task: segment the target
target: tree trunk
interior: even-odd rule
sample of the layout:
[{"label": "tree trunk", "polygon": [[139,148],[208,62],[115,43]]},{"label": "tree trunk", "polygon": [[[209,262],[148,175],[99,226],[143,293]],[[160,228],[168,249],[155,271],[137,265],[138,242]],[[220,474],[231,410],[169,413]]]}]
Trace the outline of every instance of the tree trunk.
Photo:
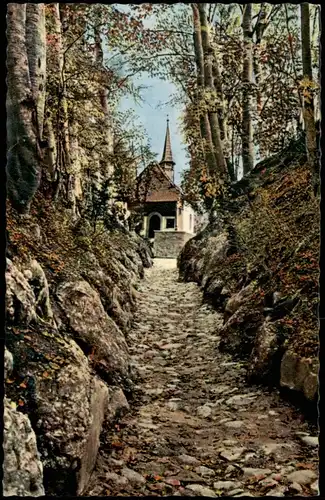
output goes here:
[{"label": "tree trunk", "polygon": [[[253,55],[253,65],[254,69],[255,81],[257,88],[256,109],[257,113],[260,117],[263,107],[263,97],[261,89],[263,81],[263,73],[261,65],[259,60],[260,56],[260,46],[266,26],[267,16],[267,4],[262,2],[256,23],[255,32],[256,36]],[[259,146],[259,153],[260,155],[259,160],[261,161],[266,155],[260,143]]]},{"label": "tree trunk", "polygon": [[54,27],[54,33],[56,37],[57,51],[57,66],[59,77],[59,103],[57,113],[57,121],[55,125],[56,129],[55,131],[58,143],[57,148],[58,152],[62,150],[62,155],[58,154],[57,157],[57,165],[61,170],[68,170],[70,163],[70,144],[68,118],[68,106],[66,96],[64,65],[64,51],[62,35],[62,25],[61,21],[60,4],[55,2],[53,11]]},{"label": "tree trunk", "polygon": [[[197,4],[198,6],[201,34],[201,44],[203,49],[204,63],[204,78],[205,90],[209,91],[213,100],[213,93],[214,95],[214,100],[216,101],[216,88],[214,84],[213,63],[213,56],[214,56],[209,36],[209,30],[206,12],[206,4]],[[210,125],[212,139],[217,169],[219,176],[224,179],[227,175],[226,165],[225,161],[220,133],[220,128],[216,102],[208,103],[208,117]]]},{"label": "tree trunk", "polygon": [[252,82],[253,62],[252,39],[252,4],[246,4],[244,8],[243,21],[244,51],[243,74],[243,102],[242,145],[243,169],[244,176],[254,167],[254,150],[253,135],[252,112],[252,103],[251,88]]},{"label": "tree trunk", "polygon": [[48,144],[46,164],[48,168],[49,179],[51,182],[55,181],[55,176],[57,161],[57,150],[56,139],[53,127],[52,113],[48,110],[46,118],[44,124],[45,135],[47,138]]},{"label": "tree trunk", "polygon": [[[109,156],[113,154],[113,136],[111,119],[110,112],[107,95],[107,89],[103,87],[100,90],[100,100],[102,111],[104,115],[104,122],[105,126],[104,137],[105,142],[103,147],[104,165],[103,171],[104,179],[106,179],[112,176],[114,172],[113,164],[110,160]],[[95,40],[96,60],[99,66],[103,69],[103,53],[101,43],[101,39],[98,30],[96,30],[95,35]]]},{"label": "tree trunk", "polygon": [[38,133],[41,140],[44,133],[43,132],[45,101],[46,67],[46,41],[45,18],[45,5],[41,3],[41,4],[26,3],[26,42],[29,67],[29,71],[33,96],[37,109],[37,115]]},{"label": "tree trunk", "polygon": [[256,38],[254,50],[254,57],[253,62],[254,66],[255,82],[257,86],[257,111],[260,115],[263,106],[263,102],[261,90],[262,78],[262,71],[261,66],[259,61],[260,51],[260,46],[264,32],[266,27],[267,13],[266,7],[267,3],[262,3],[260,8],[260,12],[258,18],[255,31],[256,34]]},{"label": "tree trunk", "polygon": [[318,173],[319,168],[317,155],[316,134],[314,111],[314,102],[312,94],[313,89],[312,88],[313,81],[311,57],[310,24],[309,4],[307,3],[300,4],[301,18],[301,28],[302,50],[303,73],[304,79],[307,83],[306,87],[307,94],[304,99],[303,114],[306,137],[306,146],[308,158],[311,167]]},{"label": "tree trunk", "polygon": [[39,160],[39,149],[37,129],[37,110],[33,95],[29,70],[26,43],[26,4],[18,4],[10,3],[7,9],[7,98],[6,102],[7,114],[7,179],[8,195],[15,208],[22,212],[27,212],[31,201],[39,185],[41,172]]},{"label": "tree trunk", "polygon": [[73,116],[69,121],[70,154],[71,166],[70,171],[69,194],[69,200],[71,204],[74,215],[78,217],[78,202],[82,197],[81,174],[82,167],[81,167],[79,147],[78,134],[78,125]]},{"label": "tree trunk", "polygon": [[217,54],[213,50],[212,63],[212,67],[213,81],[214,87],[216,91],[217,97],[217,105],[218,115],[220,130],[220,135],[223,147],[223,152],[225,159],[229,158],[230,154],[230,146],[228,143],[228,130],[226,112],[226,108],[223,91],[221,75],[219,65],[217,58]]},{"label": "tree trunk", "polygon": [[213,153],[213,147],[210,127],[205,108],[201,110],[205,88],[204,81],[204,58],[201,35],[201,28],[198,9],[196,4],[191,4],[193,15],[193,29],[194,47],[197,71],[197,84],[198,90],[196,98],[197,99],[198,113],[199,117],[202,142],[202,148],[204,156],[206,156],[207,162],[211,169],[216,169],[216,162]]}]

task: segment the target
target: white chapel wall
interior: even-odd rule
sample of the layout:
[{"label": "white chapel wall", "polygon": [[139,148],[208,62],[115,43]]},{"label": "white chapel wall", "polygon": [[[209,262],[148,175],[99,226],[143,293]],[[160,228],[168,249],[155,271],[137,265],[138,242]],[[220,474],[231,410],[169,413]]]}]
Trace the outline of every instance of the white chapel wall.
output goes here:
[{"label": "white chapel wall", "polygon": [[182,212],[182,215],[180,216],[181,222],[181,227],[178,227],[178,230],[186,232],[192,234],[194,234],[194,212],[192,208],[188,205],[184,204]]}]

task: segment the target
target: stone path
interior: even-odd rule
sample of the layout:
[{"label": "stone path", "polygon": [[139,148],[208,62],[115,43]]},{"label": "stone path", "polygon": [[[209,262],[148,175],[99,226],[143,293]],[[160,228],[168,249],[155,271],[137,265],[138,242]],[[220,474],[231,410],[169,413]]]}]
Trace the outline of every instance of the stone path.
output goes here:
[{"label": "stone path", "polygon": [[177,280],[176,260],[156,260],[141,284],[138,310],[134,327],[128,339],[134,362],[140,375],[131,411],[120,422],[111,438],[111,449],[102,447],[87,495],[112,496],[275,496],[310,496],[318,494],[318,454],[316,429],[306,422],[292,406],[281,399],[277,393],[245,384],[245,366],[218,352],[218,327],[223,322],[220,315],[202,303],[200,289],[193,283],[182,283]]}]

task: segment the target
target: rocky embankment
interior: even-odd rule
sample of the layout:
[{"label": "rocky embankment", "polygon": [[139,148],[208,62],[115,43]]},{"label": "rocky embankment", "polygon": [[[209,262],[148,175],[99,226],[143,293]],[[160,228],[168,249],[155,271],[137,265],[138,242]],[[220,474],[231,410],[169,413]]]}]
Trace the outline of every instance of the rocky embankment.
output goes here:
[{"label": "rocky embankment", "polygon": [[318,385],[318,304],[319,200],[314,197],[310,170],[305,161],[305,154],[289,150],[281,156],[277,156],[258,165],[251,174],[235,184],[232,190],[232,199],[229,204],[230,225],[226,226],[217,218],[183,248],[178,261],[180,276],[184,281],[196,281],[201,287],[205,299],[223,314],[224,322],[218,333],[220,340],[219,348],[246,362],[247,376],[251,380],[279,387],[307,409],[313,412],[316,408]]},{"label": "rocky embankment", "polygon": [[150,267],[152,262],[149,250],[140,238],[127,232],[95,232],[88,224],[74,225],[65,212],[55,212],[43,204],[43,212],[37,209],[28,216],[20,217],[8,208],[8,229],[6,283],[6,311],[7,317],[4,433],[4,495],[33,496],[46,495],[79,495],[83,493],[95,464],[101,437],[110,430],[133,388],[133,369],[125,337],[134,314],[137,283],[144,273],[144,267]]}]

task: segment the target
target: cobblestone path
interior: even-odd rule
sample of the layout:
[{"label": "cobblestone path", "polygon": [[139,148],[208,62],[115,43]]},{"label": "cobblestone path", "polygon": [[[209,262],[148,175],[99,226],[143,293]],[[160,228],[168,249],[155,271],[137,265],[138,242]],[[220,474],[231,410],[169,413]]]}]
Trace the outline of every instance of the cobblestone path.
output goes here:
[{"label": "cobblestone path", "polygon": [[110,450],[102,449],[87,495],[150,496],[310,496],[318,494],[318,453],[316,429],[303,418],[293,406],[282,399],[276,391],[270,392],[262,387],[247,385],[244,365],[234,361],[228,356],[218,351],[218,328],[222,323],[221,316],[202,302],[202,294],[196,284],[179,282],[175,260],[156,260],[139,289],[138,309],[133,329],[128,338],[131,353],[139,374],[134,400],[130,404],[131,410],[116,427],[112,440],[113,446]]}]

